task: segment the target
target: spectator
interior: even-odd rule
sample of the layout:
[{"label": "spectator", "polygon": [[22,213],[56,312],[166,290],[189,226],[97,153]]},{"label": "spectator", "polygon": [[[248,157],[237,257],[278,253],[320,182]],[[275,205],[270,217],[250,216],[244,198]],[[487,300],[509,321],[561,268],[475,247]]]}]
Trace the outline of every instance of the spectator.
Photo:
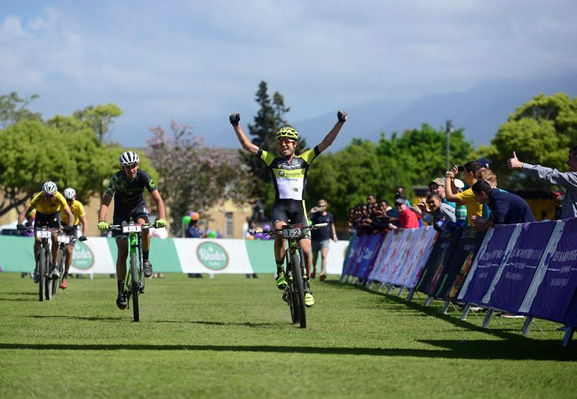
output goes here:
[{"label": "spectator", "polygon": [[467,209],[467,220],[469,225],[473,225],[472,221],[474,217],[482,217],[482,204],[476,201],[475,197],[471,188],[477,181],[475,175],[482,165],[477,162],[468,162],[462,167],[465,181],[470,187],[462,192],[456,193],[457,188],[454,184],[455,179],[459,171],[459,166],[457,165],[451,170],[446,172],[445,179],[445,183],[446,197],[448,201],[455,201],[459,204],[464,204]]},{"label": "spectator", "polygon": [[555,184],[565,189],[564,199],[562,204],[561,219],[577,217],[577,144],[569,149],[567,162],[565,163],[569,166],[570,172],[561,172],[556,169],[521,162],[517,157],[515,152],[513,152],[513,157],[508,160],[507,164],[510,169],[520,169],[529,176],[533,176],[550,183]]},{"label": "spectator", "polygon": [[202,231],[198,225],[199,223],[199,215],[197,212],[193,212],[191,216],[191,219],[188,226],[185,231],[185,237],[188,238],[203,238],[204,236],[203,232]]},{"label": "spectator", "polygon": [[375,213],[373,223],[372,222],[374,233],[386,233],[389,229],[389,225],[391,222],[391,218],[389,212],[393,211],[386,200],[383,200],[379,202],[379,203]]},{"label": "spectator", "polygon": [[419,228],[419,224],[417,214],[409,209],[406,204],[405,199],[401,197],[395,198],[395,206],[397,210],[398,218],[398,226],[390,225],[392,230],[398,231],[399,229],[412,228]]},{"label": "spectator", "polygon": [[445,231],[449,229],[451,223],[456,223],[455,209],[449,205],[442,202],[442,198],[437,193],[430,193],[426,200],[429,210],[425,207],[421,206],[419,208],[423,215],[423,220],[428,223],[433,225],[434,228],[438,231]]},{"label": "spectator", "polygon": [[377,202],[377,198],[375,194],[368,194],[366,200],[367,200],[367,204],[376,204]]},{"label": "spectator", "polygon": [[478,231],[484,231],[493,226],[499,224],[507,224],[533,222],[535,219],[526,201],[514,194],[501,191],[495,188],[492,188],[488,182],[483,180],[478,180],[472,187],[475,198],[480,204],[487,203],[491,211],[490,219],[487,220],[479,218],[475,219],[474,224],[474,228]]},{"label": "spectator", "polygon": [[317,203],[317,207],[313,208],[309,214],[309,217],[313,224],[327,223],[328,225],[325,227],[311,231],[312,259],[312,268],[311,277],[313,280],[316,276],[316,267],[319,251],[321,254],[321,271],[319,277],[320,282],[326,280],[326,273],[327,257],[331,238],[334,242],[338,241],[335,228],[333,215],[327,211],[327,202],[322,199]]}]

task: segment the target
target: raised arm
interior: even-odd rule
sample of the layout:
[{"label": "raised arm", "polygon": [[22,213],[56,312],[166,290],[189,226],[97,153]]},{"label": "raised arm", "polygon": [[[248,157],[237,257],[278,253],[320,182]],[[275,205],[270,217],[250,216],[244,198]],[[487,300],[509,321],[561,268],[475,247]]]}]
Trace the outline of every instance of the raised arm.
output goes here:
[{"label": "raised arm", "polygon": [[240,113],[234,113],[229,116],[229,120],[243,149],[250,153],[250,154],[255,155],[258,153],[259,148],[249,140],[239,123],[240,121]]},{"label": "raised arm", "polygon": [[325,137],[317,146],[320,152],[322,152],[332,144],[336,138],[347,118],[347,113],[341,110],[337,112],[338,121],[331,130]]}]

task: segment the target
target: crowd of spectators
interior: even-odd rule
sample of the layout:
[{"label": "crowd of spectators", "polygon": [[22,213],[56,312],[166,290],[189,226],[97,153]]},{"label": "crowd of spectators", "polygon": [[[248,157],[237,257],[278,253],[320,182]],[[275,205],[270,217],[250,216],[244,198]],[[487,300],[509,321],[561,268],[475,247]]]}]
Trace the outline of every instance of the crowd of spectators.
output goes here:
[{"label": "crowd of spectators", "polygon": [[[490,168],[489,162],[484,158],[461,165],[456,165],[450,170],[446,172],[444,177],[435,177],[428,184],[426,196],[414,204],[410,202],[403,187],[396,187],[392,207],[386,199],[378,199],[375,194],[368,194],[366,202],[359,203],[348,211],[348,233],[357,235],[378,234],[429,225],[441,232],[448,231],[460,226],[470,226],[479,231],[484,231],[497,224],[506,224],[532,222],[535,218],[527,202],[519,196],[498,188],[497,176]],[[509,169],[519,169],[529,175],[559,186],[565,193],[556,192],[558,205],[555,219],[563,219],[577,216],[577,145],[569,150],[567,164],[571,171],[563,173],[551,168],[520,162],[515,153],[507,163]]]}]

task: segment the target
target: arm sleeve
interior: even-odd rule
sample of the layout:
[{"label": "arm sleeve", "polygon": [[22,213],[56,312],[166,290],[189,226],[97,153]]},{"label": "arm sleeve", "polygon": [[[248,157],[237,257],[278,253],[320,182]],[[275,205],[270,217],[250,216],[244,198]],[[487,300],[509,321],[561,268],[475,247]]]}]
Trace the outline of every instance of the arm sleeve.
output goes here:
[{"label": "arm sleeve", "polygon": [[522,169],[527,175],[538,178],[547,182],[561,186],[570,191],[577,191],[577,172],[570,172],[564,173],[560,172],[556,169],[545,167],[538,165],[533,165],[524,163]]}]

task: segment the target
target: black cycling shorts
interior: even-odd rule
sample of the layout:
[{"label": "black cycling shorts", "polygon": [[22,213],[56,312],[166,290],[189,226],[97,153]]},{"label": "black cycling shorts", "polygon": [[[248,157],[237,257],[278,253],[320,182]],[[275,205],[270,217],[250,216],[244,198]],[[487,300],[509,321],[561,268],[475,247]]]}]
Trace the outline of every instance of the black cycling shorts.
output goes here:
[{"label": "black cycling shorts", "polygon": [[306,214],[304,201],[301,201],[289,199],[279,199],[273,204],[272,217],[273,224],[279,221],[283,221],[288,224],[300,224],[303,226],[308,226],[308,220]]},{"label": "black cycling shorts", "polygon": [[[149,215],[147,206],[144,204],[140,204],[129,212],[124,214],[120,214],[114,213],[113,221],[113,225],[117,225],[128,224],[131,218],[134,223],[138,223],[138,219],[144,219],[145,223],[149,223]],[[122,236],[126,238],[126,234],[121,231],[112,231],[112,237]]]},{"label": "black cycling shorts", "polygon": [[35,216],[34,225],[35,228],[47,227],[53,229],[59,229],[61,222],[61,216],[60,211],[56,212],[52,214],[44,214],[37,211]]}]

